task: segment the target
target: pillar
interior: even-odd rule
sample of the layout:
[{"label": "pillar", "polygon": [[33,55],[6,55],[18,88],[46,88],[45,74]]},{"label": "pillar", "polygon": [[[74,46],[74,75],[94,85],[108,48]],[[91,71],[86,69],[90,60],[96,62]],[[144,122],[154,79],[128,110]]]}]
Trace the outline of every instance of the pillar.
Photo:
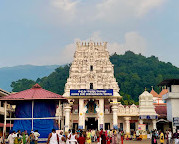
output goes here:
[{"label": "pillar", "polygon": [[7,111],[7,101],[5,101],[4,106],[4,121],[3,134],[3,143],[5,143],[6,131],[6,125]]},{"label": "pillar", "polygon": [[156,119],[153,119],[152,122],[153,124],[153,128],[154,130],[157,129],[156,124]]},{"label": "pillar", "polygon": [[99,131],[102,127],[104,130],[104,99],[99,99],[99,105],[98,118],[99,116],[98,121],[98,129]]},{"label": "pillar", "polygon": [[62,112],[61,109],[61,101],[59,100],[58,115],[59,113],[58,118],[58,123],[59,129],[61,129],[60,125],[61,119],[62,114],[60,113]]},{"label": "pillar", "polygon": [[84,105],[84,99],[79,99],[79,123],[78,128],[81,129],[85,129],[85,114],[87,110],[86,106],[85,108]]},{"label": "pillar", "polygon": [[68,104],[66,104],[64,108],[65,114],[65,132],[69,132],[68,131],[70,128],[70,120],[71,106]]},{"label": "pillar", "polygon": [[131,117],[124,117],[126,125],[126,134],[129,135],[130,133],[130,123]]},{"label": "pillar", "polygon": [[141,118],[139,121],[139,124],[143,124],[143,120]]},{"label": "pillar", "polygon": [[118,129],[118,118],[117,114],[118,108],[117,104],[113,104],[112,108],[113,114],[113,127],[114,129]]}]

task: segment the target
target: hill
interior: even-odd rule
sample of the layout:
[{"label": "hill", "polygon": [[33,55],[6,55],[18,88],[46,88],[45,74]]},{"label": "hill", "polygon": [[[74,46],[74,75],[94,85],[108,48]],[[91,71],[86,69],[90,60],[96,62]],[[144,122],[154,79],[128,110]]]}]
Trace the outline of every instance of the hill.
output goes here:
[{"label": "hill", "polygon": [[[144,91],[145,87],[149,90],[151,89],[151,86],[154,86],[155,90],[159,92],[160,88],[156,86],[162,81],[162,80],[170,78],[179,78],[179,68],[178,68],[174,66],[170,63],[161,62],[158,58],[154,56],[148,57],[143,56],[140,54],[134,54],[133,52],[129,51],[122,55],[117,55],[116,53],[110,56],[110,60],[114,65],[114,71],[115,77],[119,85],[120,89],[120,93],[123,97],[123,100],[122,100],[124,104],[130,104],[138,101],[138,96]],[[36,81],[32,81],[25,79],[17,81],[12,83],[13,91],[20,91],[24,89],[29,88],[36,82],[38,82],[44,88],[51,91],[55,92],[59,94],[63,94],[64,88],[64,86],[69,75],[69,65],[65,65],[67,66],[57,68],[54,72],[49,75],[49,76],[38,79]]]},{"label": "hill", "polygon": [[1,88],[7,91],[11,91],[13,89],[10,86],[12,82],[20,79],[25,78],[35,80],[38,78],[43,78],[41,77],[47,76],[55,70],[60,65],[43,66],[26,65],[19,65],[21,66],[7,67],[0,68],[0,88]]}]

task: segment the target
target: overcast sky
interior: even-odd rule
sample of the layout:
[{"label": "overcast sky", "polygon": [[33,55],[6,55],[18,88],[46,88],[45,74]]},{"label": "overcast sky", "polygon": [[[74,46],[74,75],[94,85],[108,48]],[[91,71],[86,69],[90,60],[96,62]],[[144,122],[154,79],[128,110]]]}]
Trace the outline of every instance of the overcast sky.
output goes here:
[{"label": "overcast sky", "polygon": [[7,1],[0,1],[0,67],[20,65],[28,64],[39,65],[66,64],[72,61],[75,48],[75,40],[87,41],[91,39],[94,41],[108,41],[108,50],[112,53],[116,52],[119,54],[123,54],[126,50],[130,50],[136,53],[141,53],[146,56],[156,55],[161,61],[170,62],[179,67],[179,0],[28,0],[30,1],[24,0],[11,0]]}]

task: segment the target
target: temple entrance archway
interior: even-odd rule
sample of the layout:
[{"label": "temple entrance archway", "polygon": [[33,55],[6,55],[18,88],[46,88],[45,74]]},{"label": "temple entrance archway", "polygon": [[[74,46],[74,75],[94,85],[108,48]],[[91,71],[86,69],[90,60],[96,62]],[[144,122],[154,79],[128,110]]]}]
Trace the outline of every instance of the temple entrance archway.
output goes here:
[{"label": "temple entrance archway", "polygon": [[98,120],[95,119],[97,118],[88,118],[88,121],[85,121],[85,125],[86,129],[98,129]]}]

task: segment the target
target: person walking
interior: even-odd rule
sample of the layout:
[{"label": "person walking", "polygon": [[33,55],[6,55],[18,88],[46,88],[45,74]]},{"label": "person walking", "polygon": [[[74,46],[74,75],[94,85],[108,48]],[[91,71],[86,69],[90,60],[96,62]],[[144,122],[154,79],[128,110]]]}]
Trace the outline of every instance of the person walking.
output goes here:
[{"label": "person walking", "polygon": [[90,130],[88,130],[86,140],[87,144],[91,144],[91,134]]},{"label": "person walking", "polygon": [[179,131],[175,130],[177,131],[173,134],[173,139],[175,144],[179,144]]},{"label": "person walking", "polygon": [[14,141],[13,132],[10,132],[10,135],[8,137],[8,143],[10,144],[14,144]]},{"label": "person walking", "polygon": [[35,139],[34,132],[31,132],[28,138],[28,142],[31,144],[35,144]]},{"label": "person walking", "polygon": [[101,135],[101,144],[106,144],[106,138],[104,130],[103,133]]},{"label": "person walking", "polygon": [[59,144],[59,138],[57,134],[56,135],[56,130],[54,129],[52,129],[52,133],[49,134],[47,144]]},{"label": "person walking", "polygon": [[63,131],[60,131],[59,136],[59,144],[65,144],[65,137],[63,135]]},{"label": "person walking", "polygon": [[117,134],[117,142],[118,144],[121,143],[121,134],[120,129]]},{"label": "person walking", "polygon": [[172,133],[170,129],[168,132],[168,144],[172,144]]},{"label": "person walking", "polygon": [[79,138],[77,140],[79,144],[85,144],[85,138],[82,133],[80,133]]},{"label": "person walking", "polygon": [[35,144],[39,143],[38,142],[38,139],[40,136],[39,132],[37,131],[39,130],[35,130],[34,134],[35,138]]},{"label": "person walking", "polygon": [[66,144],[69,144],[69,140],[71,139],[71,130],[69,128],[68,134],[66,136]]},{"label": "person walking", "polygon": [[115,132],[115,130],[113,130],[112,140],[112,144],[117,144],[117,136]]},{"label": "person walking", "polygon": [[25,132],[22,132],[22,143],[25,144],[27,143],[26,136]]},{"label": "person walking", "polygon": [[69,142],[70,140],[70,144],[77,144],[77,138],[75,134],[75,129],[72,129],[72,132]]},{"label": "person walking", "polygon": [[164,144],[164,136],[163,132],[161,132],[160,137],[160,144]]}]

